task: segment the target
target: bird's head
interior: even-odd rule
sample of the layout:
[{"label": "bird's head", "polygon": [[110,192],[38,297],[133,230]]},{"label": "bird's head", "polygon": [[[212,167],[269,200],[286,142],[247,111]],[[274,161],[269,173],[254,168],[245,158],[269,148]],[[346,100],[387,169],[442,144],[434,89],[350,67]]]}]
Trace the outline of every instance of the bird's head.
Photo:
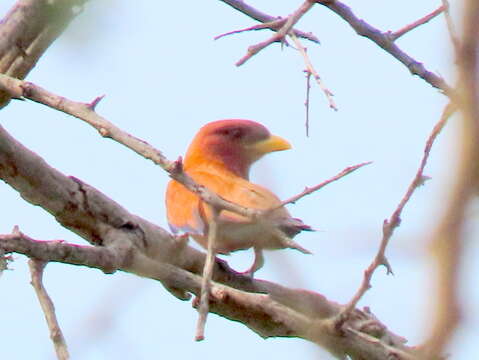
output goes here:
[{"label": "bird's head", "polygon": [[287,141],[280,137],[271,134],[266,127],[254,121],[246,120],[233,119],[231,120],[222,120],[209,123],[202,127],[191,143],[185,158],[185,169],[200,165],[206,165],[220,166],[232,172],[237,175],[247,179],[250,167],[253,163],[264,155],[271,152],[290,149],[291,145]]}]

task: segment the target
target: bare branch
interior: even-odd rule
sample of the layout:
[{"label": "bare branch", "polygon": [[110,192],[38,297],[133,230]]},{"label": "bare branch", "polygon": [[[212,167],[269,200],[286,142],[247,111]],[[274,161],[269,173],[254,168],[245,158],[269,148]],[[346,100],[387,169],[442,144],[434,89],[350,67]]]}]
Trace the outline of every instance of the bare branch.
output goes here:
[{"label": "bare branch", "polygon": [[317,191],[330,183],[334,182],[364,166],[371,164],[373,162],[365,162],[352,166],[348,167],[344,169],[339,173],[333,177],[329,179],[324,181],[319,184],[312,187],[306,187],[304,191],[290,198],[283,201],[282,204],[271,210],[273,210],[291,203],[294,203],[303,197],[309,195],[314,192]]},{"label": "bare branch", "polygon": [[294,25],[298,22],[303,15],[310,10],[315,3],[313,0],[306,0],[294,13],[288,16],[286,21],[282,27],[272,36],[268,39],[255,45],[249,47],[246,55],[241,58],[236,64],[236,66],[241,66],[248,60],[252,57],[271,44],[275,42],[283,42],[286,35],[289,34]]},{"label": "bare branch", "polygon": [[315,69],[312,64],[307,53],[307,49],[303,46],[297,37],[292,33],[290,36],[303,57],[306,67],[306,71],[311,74],[312,74],[317,83],[325,95],[329,103],[329,107],[336,111],[338,110],[333,98],[334,94],[326,87]]},{"label": "bare branch", "polygon": [[[272,16],[262,12],[247,4],[242,0],[220,0],[225,3],[244,14],[260,22],[272,24],[276,25],[270,29],[277,31],[284,23],[282,19]],[[292,32],[294,32],[297,37],[306,39],[319,44],[319,40],[311,33],[306,33],[292,28]],[[276,24],[273,24],[277,21],[280,21]],[[285,17],[284,21],[286,21]]]},{"label": "bare branch", "polygon": [[278,30],[280,27],[284,25],[287,19],[285,18],[279,18],[279,19],[269,22],[259,24],[245,28],[237,30],[230,31],[219,35],[215,37],[214,36],[214,40],[217,40],[223,37],[231,35],[249,31],[254,31],[268,29],[274,29]]},{"label": "bare branch", "polygon": [[399,30],[396,31],[392,33],[390,33],[390,36],[393,41],[397,40],[398,38],[420,26],[428,22],[439,15],[443,12],[445,11],[446,7],[447,6],[443,5],[438,8],[432,12],[412,23],[407,25]]},{"label": "bare branch", "polygon": [[[53,41],[60,35],[68,24],[79,12],[72,9],[82,7],[87,0],[55,1],[19,0],[11,9],[7,15],[0,21],[0,73],[22,79],[26,76]],[[6,105],[10,98],[6,93],[0,93],[0,108]]]},{"label": "bare branch", "polygon": [[31,274],[31,283],[34,288],[42,309],[44,313],[47,324],[50,331],[50,337],[54,345],[57,357],[60,360],[66,360],[70,357],[66,343],[55,313],[54,305],[51,299],[43,285],[43,271],[47,263],[39,260],[30,259],[28,262]]},{"label": "bare branch", "polygon": [[449,118],[457,108],[453,103],[449,103],[445,108],[440,119],[434,127],[426,142],[422,159],[419,167],[415,176],[397,207],[389,219],[384,220],[383,227],[383,235],[378,252],[372,262],[364,272],[364,276],[361,285],[353,297],[345,307],[341,316],[347,316],[355,307],[364,294],[371,286],[371,279],[373,274],[378,267],[382,265],[386,267],[388,274],[392,274],[392,269],[385,255],[386,248],[392,236],[394,231],[400,224],[402,211],[416,189],[423,184],[426,179],[423,173],[429,157],[432,146],[435,140],[440,133]]},{"label": "bare branch", "polygon": [[216,253],[216,242],[219,212],[214,208],[212,208],[212,217],[208,224],[208,241],[206,261],[204,265],[200,299],[200,303],[198,309],[199,314],[195,338],[196,341],[200,341],[204,340],[204,331],[207,317],[209,310],[209,299],[211,292],[211,285]]},{"label": "bare branch", "polygon": [[412,74],[418,76],[427,82],[432,86],[441,90],[448,96],[453,95],[453,89],[447,84],[443,78],[426,69],[424,65],[413,58],[398,47],[390,37],[388,32],[384,33],[356,16],[348,6],[337,0],[315,0],[320,4],[326,7],[341,17],[355,30],[358,35],[368,38],[406,66]]},{"label": "bare branch", "polygon": [[[405,340],[391,332],[369,311],[355,310],[353,316],[345,322],[346,333],[339,332],[330,324],[342,307],[318,293],[296,289],[289,289],[277,284],[262,280],[253,279],[228,270],[224,265],[215,266],[214,277],[224,280],[226,286],[215,282],[211,282],[210,310],[228,319],[241,322],[263,337],[293,336],[300,337],[321,345],[340,358],[349,355],[354,359],[366,358],[373,360],[383,360],[391,353],[401,354],[404,359],[420,360],[415,355],[414,349],[404,345]],[[130,271],[134,268],[139,275],[158,280],[171,287],[199,295],[201,291],[202,278],[180,267],[159,261],[151,262],[146,257],[135,258],[139,256],[137,248],[132,248],[129,255],[130,261],[125,263],[126,268],[121,270]],[[73,254],[78,251],[84,254],[89,250],[109,250],[101,247],[81,247],[59,241],[47,241],[47,246],[22,234],[0,235],[0,249],[5,249],[6,253],[17,252],[30,256],[41,253],[46,256],[52,255],[52,260],[68,263],[71,259],[78,259],[82,256]],[[101,269],[103,265],[102,258],[93,256],[83,265]],[[59,255],[64,252],[67,245],[71,252],[68,257],[60,259]],[[42,248],[42,252],[35,251],[31,251],[36,248]],[[203,258],[204,254],[196,253]],[[73,264],[80,265],[77,260]]]}]

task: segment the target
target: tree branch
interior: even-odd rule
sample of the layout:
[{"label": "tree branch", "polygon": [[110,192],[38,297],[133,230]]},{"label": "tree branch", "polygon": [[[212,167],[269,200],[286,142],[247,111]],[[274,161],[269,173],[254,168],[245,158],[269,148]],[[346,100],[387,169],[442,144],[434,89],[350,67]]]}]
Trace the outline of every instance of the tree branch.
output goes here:
[{"label": "tree branch", "polygon": [[50,337],[54,345],[54,346],[58,360],[66,360],[70,357],[66,343],[55,313],[55,308],[51,299],[43,285],[43,271],[47,263],[34,259],[30,259],[28,262],[31,274],[31,283],[34,288],[47,322],[50,332]]},{"label": "tree branch", "polygon": [[[293,41],[300,52],[302,56],[305,63],[306,69],[305,71],[313,76],[316,82],[325,95],[329,103],[329,107],[336,111],[338,110],[333,98],[334,94],[325,86],[319,75],[315,69],[307,53],[307,49],[306,49],[295,35],[291,34],[290,36]],[[309,96],[309,91],[308,94]],[[309,104],[309,99],[308,102]]]},{"label": "tree branch", "polygon": [[200,341],[204,340],[204,332],[208,311],[209,313],[209,299],[211,292],[211,285],[216,253],[216,242],[219,212],[214,208],[212,208],[212,217],[208,224],[207,254],[205,264],[203,271],[200,299],[198,310],[199,314],[195,338],[196,341]]},{"label": "tree branch", "polygon": [[284,206],[291,203],[293,204],[300,199],[317,191],[325,186],[346,176],[364,166],[371,164],[373,162],[366,162],[351,166],[344,169],[339,173],[331,178],[320,183],[312,187],[306,187],[304,191],[294,196],[283,201],[278,207]]},{"label": "tree branch", "polygon": [[388,274],[392,274],[392,269],[385,255],[386,248],[395,230],[401,223],[401,215],[404,208],[417,188],[424,184],[427,179],[424,175],[424,170],[428,160],[433,143],[445,125],[450,116],[454,113],[456,107],[453,103],[449,103],[445,108],[440,119],[434,127],[426,142],[422,159],[419,167],[415,176],[397,207],[389,219],[385,219],[383,225],[383,236],[377,253],[372,262],[364,272],[364,276],[361,285],[353,297],[348,303],[344,309],[340,318],[346,316],[353,310],[366,291],[371,288],[371,279],[376,269],[383,264],[386,268]]},{"label": "tree branch", "polygon": [[[68,1],[60,0],[45,1],[41,0],[19,0],[11,9],[7,15],[0,21],[0,73],[6,74],[16,78],[23,79],[36,64],[39,59],[51,44],[63,31],[83,6],[87,0],[72,0]],[[0,108],[6,105],[10,98],[7,93],[0,92]]]},{"label": "tree branch", "polygon": [[[214,273],[214,277],[223,280],[225,284],[221,284],[215,281],[211,283],[209,305],[210,311],[232,320],[241,322],[262,337],[299,337],[319,344],[339,358],[349,355],[353,359],[383,360],[392,354],[401,354],[401,358],[418,360],[413,349],[404,345],[405,340],[391,332],[368,310],[362,311],[356,309],[344,325],[344,332],[338,332],[332,321],[342,308],[319,293],[296,289],[289,289],[277,284],[262,280],[255,279],[232,272],[223,264],[216,262]],[[101,269],[105,272],[111,271],[109,263],[104,261],[112,249],[88,246],[82,247],[57,240],[51,241],[37,241],[19,232],[16,234],[0,235],[0,246],[6,253],[17,252],[31,257],[40,255],[44,261],[57,261]],[[123,270],[161,281],[171,289],[199,295],[201,291],[201,277],[173,264],[157,261],[153,262],[140,254],[140,250],[133,247],[123,262]],[[103,252],[105,257],[97,256],[97,252]],[[79,259],[85,260],[84,264],[80,263]],[[203,259],[205,254],[199,254]]]},{"label": "tree branch", "polygon": [[394,32],[390,33],[391,40],[394,41],[396,40],[405,34],[424,24],[428,22],[439,15],[445,11],[446,7],[447,6],[443,5],[438,8],[432,12],[412,23],[407,25],[404,27]]},{"label": "tree branch", "polygon": [[426,69],[424,65],[407,54],[396,45],[388,32],[384,33],[369,24],[363,20],[358,18],[348,6],[337,0],[317,0],[318,3],[326,7],[341,17],[355,30],[358,35],[368,38],[406,66],[412,74],[420,77],[432,86],[441,90],[448,96],[453,95],[453,89],[447,84],[443,78]]},{"label": "tree branch", "polygon": [[249,47],[246,55],[241,58],[236,64],[236,66],[242,66],[245,62],[265,48],[275,42],[283,42],[286,35],[290,32],[293,27],[301,18],[305,14],[310,10],[315,3],[314,0],[306,0],[297,10],[286,18],[286,21],[278,31],[268,39],[255,45]]},{"label": "tree branch", "polygon": [[[274,17],[258,10],[251,6],[247,4],[242,0],[219,0],[230,6],[244,14],[262,23],[270,24],[270,29],[274,31],[278,31],[284,24],[285,19]],[[311,33],[307,33],[294,29],[290,30],[299,38],[303,38],[316,43],[319,43],[319,40]]]}]

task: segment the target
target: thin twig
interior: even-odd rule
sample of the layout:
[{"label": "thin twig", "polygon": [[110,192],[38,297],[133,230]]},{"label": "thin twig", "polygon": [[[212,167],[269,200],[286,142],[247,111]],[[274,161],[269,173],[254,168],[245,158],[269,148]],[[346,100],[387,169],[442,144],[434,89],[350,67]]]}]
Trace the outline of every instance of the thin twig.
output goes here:
[{"label": "thin twig", "polygon": [[305,70],[306,76],[306,98],[304,103],[305,107],[305,113],[306,111],[305,118],[305,122],[306,136],[309,137],[309,119],[310,99],[310,90],[311,86],[310,85],[311,73],[309,70]]},{"label": "thin twig", "polygon": [[306,187],[304,191],[294,196],[283,201],[279,206],[272,209],[272,210],[276,210],[276,209],[291,203],[294,203],[300,199],[322,188],[330,183],[334,182],[364,166],[371,164],[371,160],[370,162],[366,162],[362,163],[352,166],[350,166],[344,169],[339,173],[331,178],[322,182],[319,184],[312,187]]},{"label": "thin twig", "polygon": [[42,261],[31,259],[28,262],[31,274],[31,283],[34,288],[47,322],[50,333],[50,337],[54,345],[57,357],[60,360],[65,360],[69,359],[69,354],[64,337],[57,320],[53,303],[42,283],[43,271],[47,263]]},{"label": "thin twig", "polygon": [[299,40],[294,34],[290,34],[291,38],[302,55],[306,66],[307,71],[311,73],[319,86],[325,95],[329,103],[330,108],[336,111],[338,110],[333,98],[334,94],[325,86],[317,72],[314,67],[307,53],[306,49]]},{"label": "thin twig", "polygon": [[269,22],[261,23],[256,25],[241,29],[230,31],[219,35],[214,37],[214,40],[217,40],[223,37],[231,35],[249,31],[254,31],[268,29],[276,30],[283,26],[287,19],[285,18],[279,18],[279,19]]},{"label": "thin twig", "polygon": [[[220,0],[242,13],[260,22],[265,23],[273,23],[278,20],[278,17],[274,17],[258,10],[255,8],[249,5],[242,0]],[[315,43],[319,43],[318,38],[308,31],[308,33],[294,29],[290,30],[300,38],[306,39]],[[279,30],[279,28],[270,28],[275,31]],[[286,18],[283,19],[286,21]]]},{"label": "thin twig", "polygon": [[294,13],[288,16],[286,21],[284,25],[272,36],[268,39],[255,45],[250,46],[245,56],[242,57],[236,64],[236,66],[241,66],[252,57],[271,44],[278,41],[282,42],[287,34],[289,33],[293,27],[301,18],[305,14],[312,8],[315,2],[310,0],[306,0]]},{"label": "thin twig", "polygon": [[215,265],[216,245],[217,229],[218,223],[217,225],[219,211],[212,206],[212,217],[208,224],[208,243],[206,260],[204,266],[203,273],[199,309],[198,307],[199,316],[197,321],[197,325],[195,337],[196,341],[204,340],[204,333],[206,321],[209,310],[209,299],[211,291],[211,285],[214,263]]},{"label": "thin twig", "polygon": [[358,18],[348,6],[338,0],[316,0],[318,4],[323,5],[341,17],[355,30],[358,35],[365,37],[376,43],[380,47],[406,66],[412,74],[420,77],[434,87],[440,89],[448,96],[453,95],[454,91],[446,82],[443,78],[426,69],[424,65],[413,58],[402,50],[391,40],[388,32],[383,32],[367,23],[362,19]]},{"label": "thin twig", "polygon": [[423,173],[429,157],[431,149],[435,140],[440,133],[449,118],[456,111],[456,106],[451,102],[445,108],[440,119],[434,127],[426,142],[422,159],[419,167],[414,178],[410,184],[405,194],[397,207],[389,219],[385,219],[383,225],[383,235],[378,252],[371,263],[365,271],[361,285],[353,297],[345,307],[338,319],[342,321],[353,311],[357,304],[364,294],[371,286],[371,279],[373,274],[378,267],[382,265],[386,267],[388,274],[392,274],[392,269],[385,255],[385,251],[394,231],[400,224],[402,211],[414,192],[419,186],[423,185],[424,181],[428,179]]},{"label": "thin twig", "polygon": [[397,40],[398,38],[420,26],[428,22],[439,15],[443,12],[445,11],[446,7],[447,6],[443,5],[438,8],[432,12],[412,23],[407,25],[404,27],[392,33],[390,33],[390,36],[393,41]]}]

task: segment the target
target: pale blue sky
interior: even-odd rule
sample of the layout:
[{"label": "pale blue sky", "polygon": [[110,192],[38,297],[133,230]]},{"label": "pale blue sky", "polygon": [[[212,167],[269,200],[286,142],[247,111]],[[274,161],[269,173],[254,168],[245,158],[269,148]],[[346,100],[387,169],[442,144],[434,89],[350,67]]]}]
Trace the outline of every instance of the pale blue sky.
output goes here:
[{"label": "pale blue sky", "polygon": [[[283,199],[338,173],[346,166],[369,160],[375,163],[289,207],[292,214],[321,231],[298,236],[297,241],[315,253],[310,257],[290,250],[266,253],[266,265],[256,276],[283,284],[318,291],[335,301],[347,302],[359,286],[363,271],[375,253],[380,240],[382,220],[390,216],[416,172],[427,136],[447,101],[436,89],[409,73],[406,68],[368,40],[358,37],[347,24],[325,8],[317,6],[303,18],[297,28],[317,34],[322,45],[307,44],[312,61],[328,87],[334,92],[339,112],[330,110],[321,91],[312,83],[310,138],[304,137],[304,62],[296,50],[273,45],[238,69],[234,64],[245,52],[247,47],[272,35],[267,31],[240,34],[214,41],[213,36],[255,24],[252,20],[218,1],[185,2],[125,1],[94,1],[42,58],[27,79],[73,100],[90,101],[98,95],[107,94],[96,110],[123,129],[157,146],[172,160],[183,154],[192,136],[203,123],[224,118],[245,118],[259,121],[294,145],[292,150],[268,155],[253,168],[252,179],[273,189]],[[193,339],[197,315],[190,303],[177,301],[156,282],[125,274],[105,275],[96,270],[52,263],[46,269],[45,284],[55,302],[57,313],[73,359],[148,359],[152,358],[199,359],[255,359],[274,356],[276,360],[290,359],[292,352],[298,358],[332,358],[307,342],[296,339],[262,339],[243,326],[212,315],[207,322],[206,341],[197,344]],[[16,101],[0,112],[0,123],[20,141],[66,175],[74,175],[102,191],[132,212],[165,227],[164,190],[169,177],[159,168],[118,144],[100,137],[92,128],[76,119],[34,103]],[[431,230],[440,215],[453,168],[455,123],[453,119],[437,141],[425,173],[433,178],[417,191],[403,213],[403,221],[387,251],[396,276],[387,276],[381,268],[373,278],[373,287],[359,304],[368,307],[392,330],[416,344],[425,338],[431,318],[432,271],[427,247]],[[8,359],[52,359],[54,355],[45,322],[31,286],[25,257],[15,256],[16,260],[0,279],[2,320],[0,336],[4,341],[1,354]],[[58,225],[48,213],[23,201],[8,185],[0,183],[1,214],[0,233],[8,233],[16,223],[29,236],[40,239],[59,239],[82,244],[86,242]],[[430,69],[442,75],[452,84],[449,40],[441,17],[401,38],[397,44]],[[360,17],[383,30],[395,30],[437,8],[441,1],[408,1],[352,0],[347,2]],[[455,359],[469,359],[476,350],[479,294],[476,287],[478,246],[476,241],[468,247],[462,284],[467,315],[450,350]],[[249,2],[271,15],[287,15],[303,1],[278,2],[259,0]],[[251,252],[241,252],[227,259],[235,269],[246,269],[252,260]],[[0,14],[4,14],[14,1],[2,1]]]}]

